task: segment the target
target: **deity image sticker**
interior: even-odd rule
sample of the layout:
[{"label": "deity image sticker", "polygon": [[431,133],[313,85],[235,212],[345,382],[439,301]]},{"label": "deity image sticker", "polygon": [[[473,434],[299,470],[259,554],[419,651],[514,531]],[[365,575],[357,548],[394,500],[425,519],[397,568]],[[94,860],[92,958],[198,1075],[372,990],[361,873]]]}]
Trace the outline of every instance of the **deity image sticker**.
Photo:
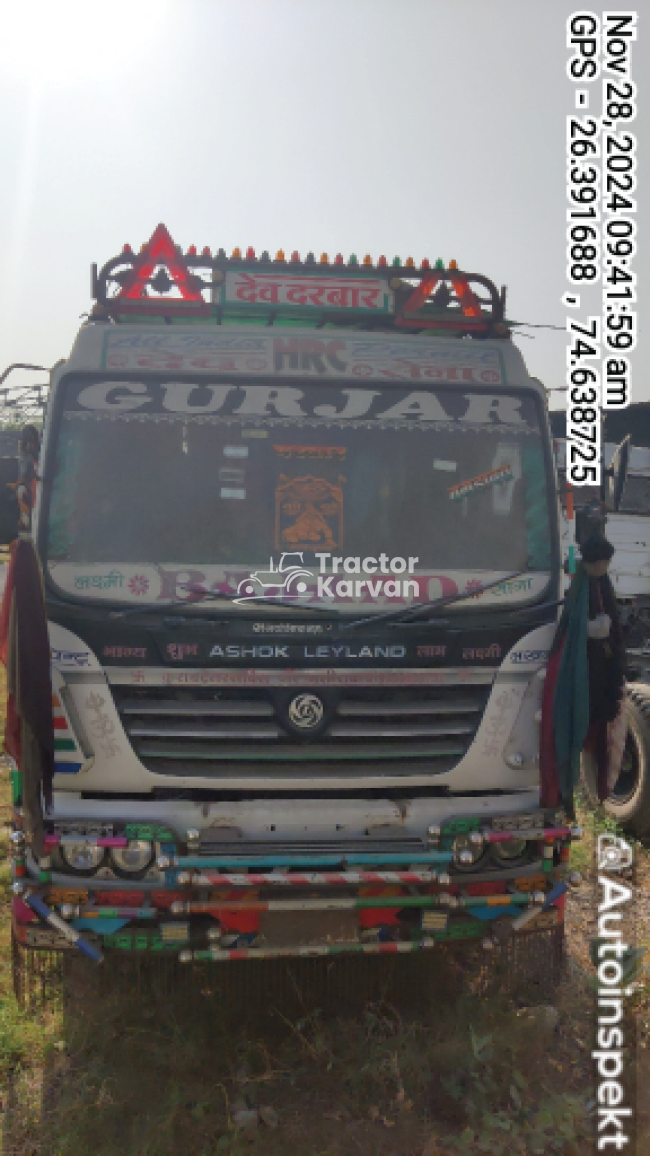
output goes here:
[{"label": "deity image sticker", "polygon": [[297,550],[324,546],[334,549],[341,549],[343,542],[343,495],[342,484],[347,480],[340,475],[336,483],[310,475],[291,479],[281,474],[276,490],[276,548],[282,550],[289,546]]}]

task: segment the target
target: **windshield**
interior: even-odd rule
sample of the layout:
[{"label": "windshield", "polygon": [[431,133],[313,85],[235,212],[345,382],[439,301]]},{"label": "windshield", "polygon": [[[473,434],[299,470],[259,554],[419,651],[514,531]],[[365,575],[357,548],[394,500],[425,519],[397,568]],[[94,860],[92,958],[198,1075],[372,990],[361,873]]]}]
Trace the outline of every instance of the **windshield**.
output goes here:
[{"label": "windshield", "polygon": [[53,480],[47,531],[47,569],[56,586],[77,597],[147,604],[182,598],[198,602],[201,590],[237,594],[236,608],[253,598],[293,600],[350,612],[394,609],[470,590],[519,570],[522,574],[479,597],[494,606],[532,598],[546,587],[551,570],[549,494],[539,403],[533,394],[451,387],[419,389],[373,382],[373,387],[295,381],[290,385],[127,380],[98,381],[76,377],[63,385],[53,464],[48,468]]}]

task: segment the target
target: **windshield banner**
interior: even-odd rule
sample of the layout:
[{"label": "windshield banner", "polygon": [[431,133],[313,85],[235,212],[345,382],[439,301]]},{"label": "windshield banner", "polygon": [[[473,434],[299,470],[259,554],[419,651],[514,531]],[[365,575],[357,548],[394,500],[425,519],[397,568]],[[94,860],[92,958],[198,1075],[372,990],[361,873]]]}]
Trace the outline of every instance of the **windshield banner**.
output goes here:
[{"label": "windshield banner", "polygon": [[505,376],[500,351],[477,342],[447,342],[445,347],[415,338],[411,340],[359,336],[355,338],[286,336],[204,332],[194,334],[110,332],[105,334],[102,368],[117,370],[183,371],[199,374],[215,373],[334,378],[349,377],[370,380],[414,380],[492,385],[503,383]]},{"label": "windshield banner", "polygon": [[[513,579],[498,571],[446,571],[435,574],[416,570],[417,559],[378,557],[338,559],[335,572],[329,554],[321,553],[317,567],[307,568],[300,565],[300,555],[283,555],[279,562],[271,557],[268,569],[244,565],[207,565],[185,566],[171,563],[154,565],[112,564],[78,564],[50,561],[49,571],[57,586],[68,593],[86,597],[139,604],[164,603],[179,600],[198,605],[207,594],[222,593],[228,596],[221,606],[272,603],[279,600],[332,608],[368,608],[389,610],[474,591],[468,604],[480,602],[495,607],[505,602],[525,602],[538,596],[548,583],[549,574],[541,572],[522,574]],[[481,587],[497,582],[487,591]]]}]

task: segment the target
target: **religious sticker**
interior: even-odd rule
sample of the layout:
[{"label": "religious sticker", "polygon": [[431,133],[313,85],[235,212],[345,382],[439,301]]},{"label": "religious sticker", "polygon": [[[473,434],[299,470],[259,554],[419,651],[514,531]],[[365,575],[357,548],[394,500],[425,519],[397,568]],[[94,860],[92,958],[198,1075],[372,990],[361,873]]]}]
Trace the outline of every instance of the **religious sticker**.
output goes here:
[{"label": "religious sticker", "polygon": [[343,494],[342,485],[346,479],[340,476],[336,483],[311,475],[290,479],[285,475],[280,475],[276,491],[276,549],[291,547],[295,550],[312,549],[318,546],[325,546],[331,549],[340,549],[343,542]]}]

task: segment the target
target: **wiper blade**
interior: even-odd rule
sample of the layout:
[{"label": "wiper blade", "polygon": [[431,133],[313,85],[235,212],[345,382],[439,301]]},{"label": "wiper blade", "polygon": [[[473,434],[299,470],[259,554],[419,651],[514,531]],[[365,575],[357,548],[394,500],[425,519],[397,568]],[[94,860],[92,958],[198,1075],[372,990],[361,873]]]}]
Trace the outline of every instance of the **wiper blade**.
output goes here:
[{"label": "wiper blade", "polygon": [[[163,612],[181,608],[187,612],[188,607],[201,606],[206,602],[238,601],[237,595],[224,592],[202,592],[203,596],[198,601],[192,601],[185,599],[177,599],[157,605],[139,606],[130,606],[125,609],[111,612],[110,617],[114,619],[122,619],[138,613]],[[340,616],[340,612],[334,609],[286,600],[260,597],[246,597],[246,603],[258,604],[311,611],[317,614],[329,614],[333,612]],[[181,588],[188,589],[192,588],[184,584],[180,584]]]},{"label": "wiper blade", "polygon": [[341,626],[341,630],[352,629],[359,626],[380,621],[394,623],[416,621],[422,613],[467,600],[487,590],[518,577],[528,571],[521,570],[504,576],[469,591],[446,596],[429,602],[421,603],[396,611],[390,611],[374,615],[369,615]]},{"label": "wiper blade", "polygon": [[[120,619],[132,616],[137,614],[173,612],[177,608],[182,608],[185,612],[189,606],[198,604],[185,599],[175,599],[170,601],[158,604],[152,604],[141,606],[130,606],[120,610],[112,610],[109,616],[113,619]],[[213,595],[210,600],[214,601],[218,600],[229,601],[233,600],[235,596],[224,593],[220,595]]]}]

